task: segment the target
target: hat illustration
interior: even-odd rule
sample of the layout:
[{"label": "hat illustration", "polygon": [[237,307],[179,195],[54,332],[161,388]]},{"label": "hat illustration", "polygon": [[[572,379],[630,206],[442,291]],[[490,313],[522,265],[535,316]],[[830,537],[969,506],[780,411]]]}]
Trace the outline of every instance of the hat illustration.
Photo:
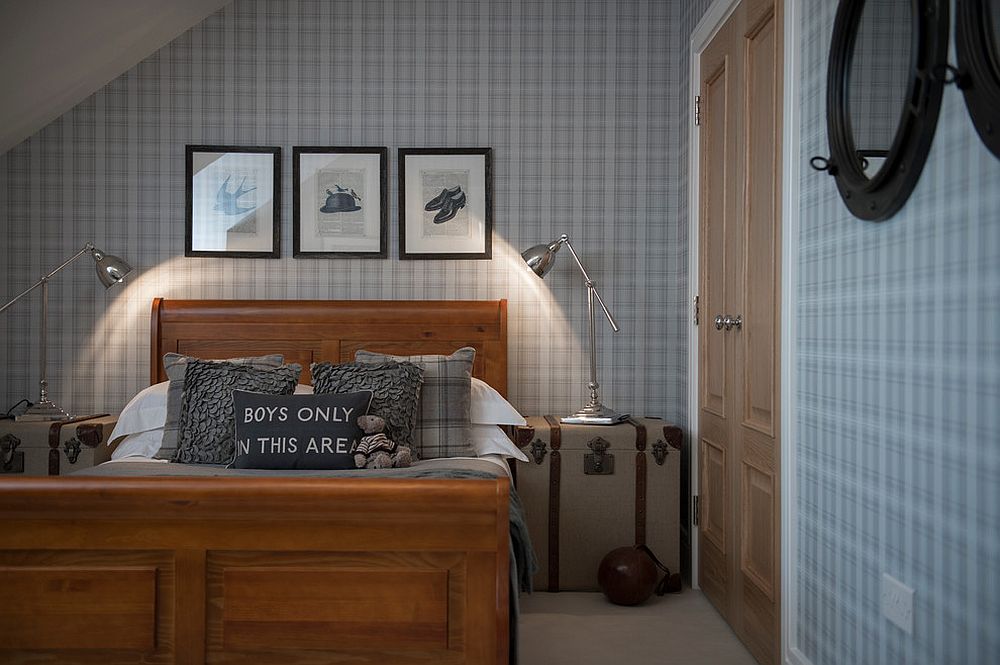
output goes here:
[{"label": "hat illustration", "polygon": [[327,213],[333,213],[357,211],[362,208],[355,203],[361,199],[352,189],[348,190],[338,185],[335,185],[336,191],[326,190],[327,195],[327,199],[324,205],[320,208],[320,212]]}]

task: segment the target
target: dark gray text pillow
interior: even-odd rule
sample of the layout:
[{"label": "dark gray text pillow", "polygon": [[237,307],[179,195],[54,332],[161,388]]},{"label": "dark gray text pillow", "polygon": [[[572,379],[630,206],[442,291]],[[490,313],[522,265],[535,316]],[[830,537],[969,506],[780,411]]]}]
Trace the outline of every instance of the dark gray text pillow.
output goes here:
[{"label": "dark gray text pillow", "polygon": [[187,364],[178,435],[178,446],[172,461],[187,463],[229,464],[235,454],[233,392],[239,390],[272,394],[293,394],[302,368],[295,363],[275,368],[191,359]]},{"label": "dark gray text pillow", "polygon": [[361,350],[356,352],[355,360],[362,363],[380,363],[389,360],[413,363],[423,368],[424,374],[417,426],[418,454],[423,459],[475,455],[470,434],[471,378],[476,349],[469,347],[464,347],[447,356],[439,355],[392,356]]},{"label": "dark gray text pillow", "polygon": [[312,381],[315,393],[341,393],[368,390],[372,391],[373,395],[369,413],[383,418],[386,422],[385,434],[396,443],[416,449],[413,433],[416,423],[423,372],[418,366],[408,363],[387,362],[375,364],[347,363],[336,365],[327,362],[311,364]]},{"label": "dark gray text pillow", "polygon": [[274,469],[356,469],[351,449],[364,434],[357,422],[359,417],[367,414],[372,395],[370,391],[343,394],[275,395],[235,391],[233,397],[235,416],[235,457],[231,468]]}]

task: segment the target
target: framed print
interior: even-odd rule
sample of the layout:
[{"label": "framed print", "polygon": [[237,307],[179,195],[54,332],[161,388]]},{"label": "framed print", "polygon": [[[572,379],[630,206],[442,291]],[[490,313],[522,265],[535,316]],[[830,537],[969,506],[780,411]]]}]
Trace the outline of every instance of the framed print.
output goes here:
[{"label": "framed print", "polygon": [[358,257],[385,258],[387,254],[387,149],[383,147],[311,147],[295,146],[293,150],[293,257]]},{"label": "framed print", "polygon": [[280,258],[280,148],[188,145],[186,149],[186,208],[185,257],[208,256],[258,258]]},{"label": "framed print", "polygon": [[492,148],[446,149],[422,149],[399,149],[399,239],[400,259],[490,259],[492,246]]}]

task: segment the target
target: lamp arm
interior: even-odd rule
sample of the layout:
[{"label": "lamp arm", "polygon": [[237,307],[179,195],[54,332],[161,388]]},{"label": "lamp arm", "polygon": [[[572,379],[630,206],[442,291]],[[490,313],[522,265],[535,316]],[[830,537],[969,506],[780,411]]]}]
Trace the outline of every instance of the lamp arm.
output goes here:
[{"label": "lamp arm", "polygon": [[65,268],[78,258],[88,252],[93,252],[95,248],[93,244],[88,242],[84,247],[75,254],[24,291],[5,304],[0,308],[0,312],[4,311],[36,288],[44,284],[60,271]]},{"label": "lamp arm", "polygon": [[587,285],[593,292],[595,296],[610,324],[614,332],[618,332],[620,328],[600,295],[595,284],[587,272],[574,248],[565,234],[558,240],[566,245],[570,252],[583,276],[586,281]]}]

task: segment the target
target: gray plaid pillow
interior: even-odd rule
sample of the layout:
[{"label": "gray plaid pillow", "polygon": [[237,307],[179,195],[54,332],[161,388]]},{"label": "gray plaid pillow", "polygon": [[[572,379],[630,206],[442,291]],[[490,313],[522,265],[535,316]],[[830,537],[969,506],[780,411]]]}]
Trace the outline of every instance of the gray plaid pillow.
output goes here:
[{"label": "gray plaid pillow", "polygon": [[[179,423],[182,407],[182,403],[185,385],[185,378],[188,362],[196,358],[176,353],[166,353],[163,357],[163,363],[169,382],[167,397],[166,417],[162,445],[156,457],[162,459],[173,459],[176,453],[179,437]],[[264,355],[266,356],[234,358],[223,360],[210,360],[206,362],[227,362],[232,364],[249,365],[256,367],[280,367],[283,363],[283,356],[279,354]]]},{"label": "gray plaid pillow", "polygon": [[413,438],[424,371],[412,363],[384,362],[376,364],[347,363],[334,365],[328,362],[311,364],[312,381],[315,393],[347,393],[361,391],[372,391],[373,395],[368,413],[382,417],[386,422],[385,434],[397,444],[409,446],[416,451],[417,446]]},{"label": "gray plaid pillow", "polygon": [[377,363],[389,360],[413,363],[425,369],[417,428],[420,440],[418,451],[422,459],[475,455],[471,440],[470,429],[471,379],[476,350],[471,347],[464,347],[447,356],[437,355],[392,356],[362,350],[356,351],[355,360],[361,363]]},{"label": "gray plaid pillow", "polygon": [[178,431],[179,435],[178,446],[172,461],[186,463],[229,464],[235,456],[235,425],[233,391],[237,390],[268,394],[293,394],[301,371],[300,365],[292,364],[275,367],[256,367],[252,365],[190,359],[187,364],[184,393]]}]

